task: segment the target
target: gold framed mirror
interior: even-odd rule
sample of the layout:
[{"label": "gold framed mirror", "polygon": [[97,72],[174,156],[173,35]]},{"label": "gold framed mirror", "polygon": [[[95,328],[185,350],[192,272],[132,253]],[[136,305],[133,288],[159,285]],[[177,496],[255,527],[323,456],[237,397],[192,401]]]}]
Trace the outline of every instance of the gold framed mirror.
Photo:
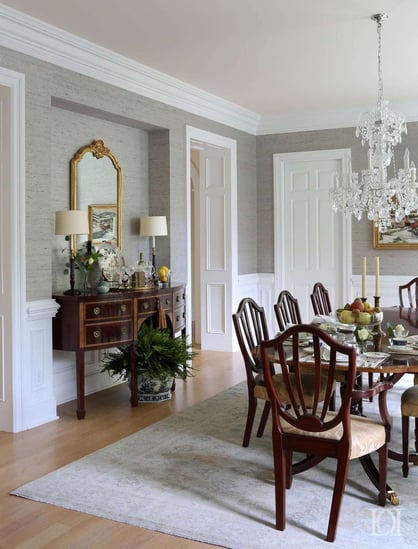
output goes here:
[{"label": "gold framed mirror", "polygon": [[[109,244],[122,248],[122,170],[115,156],[104,144],[103,140],[98,140],[79,149],[70,161],[70,208],[88,211],[90,231],[88,238],[95,246],[105,242]],[[74,237],[73,246],[75,250],[79,247],[80,241]]]}]

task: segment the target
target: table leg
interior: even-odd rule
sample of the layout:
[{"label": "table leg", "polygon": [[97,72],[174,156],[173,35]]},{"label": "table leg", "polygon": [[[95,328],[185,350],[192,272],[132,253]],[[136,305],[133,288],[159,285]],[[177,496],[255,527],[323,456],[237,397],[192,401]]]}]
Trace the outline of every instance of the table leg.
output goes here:
[{"label": "table leg", "polygon": [[[370,455],[369,454],[359,458],[364,470],[371,481],[375,487],[379,490],[379,473]],[[395,505],[399,505],[399,497],[395,491],[386,483],[386,498],[391,504]]]},{"label": "table leg", "polygon": [[77,396],[77,409],[76,413],[79,420],[85,418],[85,370],[84,351],[79,349],[76,353],[76,374]]}]

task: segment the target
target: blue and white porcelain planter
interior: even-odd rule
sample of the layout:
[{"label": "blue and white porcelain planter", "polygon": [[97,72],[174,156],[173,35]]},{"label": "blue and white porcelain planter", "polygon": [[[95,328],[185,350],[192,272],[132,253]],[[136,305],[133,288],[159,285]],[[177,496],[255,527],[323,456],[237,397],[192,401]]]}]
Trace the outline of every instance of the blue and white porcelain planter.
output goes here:
[{"label": "blue and white porcelain planter", "polygon": [[143,403],[150,402],[162,402],[171,399],[171,394],[172,378],[166,378],[165,380],[157,379],[151,376],[147,370],[138,370],[138,401]]}]

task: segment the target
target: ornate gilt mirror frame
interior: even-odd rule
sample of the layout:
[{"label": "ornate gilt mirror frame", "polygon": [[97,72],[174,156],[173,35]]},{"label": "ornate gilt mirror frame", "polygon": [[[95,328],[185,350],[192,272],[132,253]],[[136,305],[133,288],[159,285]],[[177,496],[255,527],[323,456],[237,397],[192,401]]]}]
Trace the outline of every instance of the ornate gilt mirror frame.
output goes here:
[{"label": "ornate gilt mirror frame", "polygon": [[[70,209],[77,209],[88,210],[90,219],[90,232],[89,239],[93,241],[93,229],[91,212],[104,206],[103,202],[106,202],[107,209],[113,213],[116,228],[115,243],[120,249],[122,246],[122,170],[115,156],[104,144],[103,140],[97,140],[88,145],[83,147],[78,150],[71,160],[70,167]],[[89,153],[97,160],[109,159],[111,163],[98,165],[92,174],[84,173],[80,170],[83,158],[87,160]],[[77,250],[77,241],[75,236],[72,245],[73,249]],[[88,196],[88,199],[79,200],[82,193]],[[116,172],[109,172],[109,168],[113,167]],[[107,170],[103,174],[99,170]],[[115,187],[113,191],[113,178]]]}]

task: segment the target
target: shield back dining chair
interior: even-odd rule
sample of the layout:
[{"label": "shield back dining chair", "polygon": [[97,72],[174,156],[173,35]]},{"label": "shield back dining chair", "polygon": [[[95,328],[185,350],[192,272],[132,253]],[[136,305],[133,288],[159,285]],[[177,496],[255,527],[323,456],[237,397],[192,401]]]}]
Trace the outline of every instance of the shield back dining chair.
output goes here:
[{"label": "shield back dining chair", "polygon": [[264,400],[264,406],[257,433],[260,438],[263,434],[270,410],[270,404],[264,381],[264,377],[260,359],[255,356],[255,351],[261,343],[261,341],[269,339],[267,323],[264,308],[260,306],[250,297],[242,299],[235,314],[232,315],[234,328],[242,355],[246,373],[248,393],[248,409],[243,441],[242,445],[246,448],[249,444],[256,411],[258,399]]},{"label": "shield back dining chair", "polygon": [[415,277],[408,282],[398,287],[399,299],[400,306],[402,307],[418,308],[418,277]]},{"label": "shield back dining chair", "polygon": [[321,282],[318,282],[314,285],[312,293],[310,296],[313,309],[315,315],[331,315],[332,309],[328,291],[325,287]]},{"label": "shield back dining chair", "polygon": [[415,437],[415,451],[418,452],[418,375],[416,374],[414,378],[414,382],[415,384],[404,391],[401,397],[402,435],[402,468],[404,477],[408,477],[409,469],[409,418],[412,417],[415,419],[415,427],[414,431]]},{"label": "shield back dining chair", "polygon": [[298,324],[302,323],[298,300],[287,290],[282,290],[279,294],[276,304],[274,306],[274,310],[280,331],[284,331],[289,325]]},{"label": "shield back dining chair", "polygon": [[[386,391],[393,385],[384,381],[374,387],[375,394],[379,393],[379,409],[383,415],[382,420],[350,415],[351,401],[359,396],[355,389],[356,365],[356,354],[353,348],[342,344],[315,325],[300,324],[292,326],[272,339],[261,343],[261,354],[266,384],[272,408],[272,432],[275,487],[276,529],[284,531],[286,522],[286,490],[291,488],[293,476],[302,471],[307,471],[328,457],[336,460],[335,479],[326,540],[331,542],[335,539],[340,510],[349,470],[350,460],[378,452],[378,504],[385,506],[386,497],[387,458],[388,454],[387,443],[390,433],[390,419],[386,414]],[[347,361],[347,374],[345,390],[335,412],[330,410],[337,359],[337,352],[339,361],[343,355]],[[305,349],[300,347],[300,337],[302,333],[311,335],[313,343],[309,360],[314,378],[315,393],[306,401],[302,371],[307,366]],[[282,386],[291,402],[291,407],[284,407],[281,393],[274,384],[270,373],[271,361],[275,361],[280,368],[282,375]],[[325,395],[320,395],[321,378],[325,375],[327,379]],[[330,348],[326,363],[320,356],[325,345]],[[294,453],[307,455],[301,462],[293,463]],[[327,490],[321,484],[316,490]],[[301,509],[295,511],[300,517]]]}]

